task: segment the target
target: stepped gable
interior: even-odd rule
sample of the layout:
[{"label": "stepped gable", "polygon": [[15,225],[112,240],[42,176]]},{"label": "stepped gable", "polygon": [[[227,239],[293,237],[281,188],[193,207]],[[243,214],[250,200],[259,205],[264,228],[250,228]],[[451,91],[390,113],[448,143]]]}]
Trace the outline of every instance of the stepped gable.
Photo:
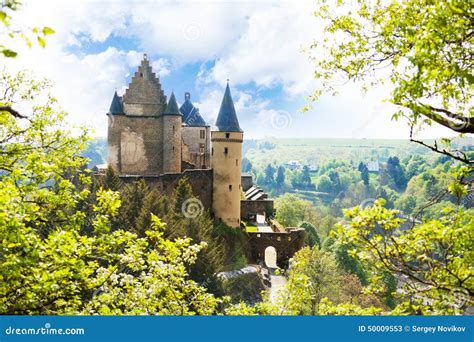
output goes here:
[{"label": "stepped gable", "polygon": [[123,97],[124,109],[126,114],[131,115],[161,115],[167,104],[167,100],[162,89],[159,79],[153,71],[145,54],[140,66],[139,66],[132,79]]}]

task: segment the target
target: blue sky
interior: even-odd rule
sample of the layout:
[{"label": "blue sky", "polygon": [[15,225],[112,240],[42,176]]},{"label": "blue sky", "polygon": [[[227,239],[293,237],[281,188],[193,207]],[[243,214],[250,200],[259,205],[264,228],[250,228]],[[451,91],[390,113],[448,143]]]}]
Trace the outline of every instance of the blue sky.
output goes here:
[{"label": "blue sky", "polygon": [[[312,15],[314,4],[310,1],[116,1],[27,1],[17,18],[28,26],[50,26],[58,32],[49,38],[45,49],[20,47],[20,58],[4,62],[12,69],[29,68],[39,75],[49,77],[55,85],[54,93],[68,112],[72,123],[85,123],[95,128],[95,136],[106,136],[106,114],[115,88],[122,94],[145,52],[160,77],[166,96],[174,91],[179,102],[183,102],[184,92],[192,92],[192,100],[209,123],[214,125],[227,77],[229,79],[240,122],[247,138],[279,137],[338,138],[408,138],[408,129],[405,123],[391,121],[393,107],[382,101],[389,91],[389,87],[380,87],[364,95],[357,85],[344,86],[337,97],[325,96],[304,115],[299,111],[306,103],[305,97],[315,88],[311,63],[301,50],[322,34],[320,24]],[[430,130],[430,137],[444,134],[441,130]]]}]

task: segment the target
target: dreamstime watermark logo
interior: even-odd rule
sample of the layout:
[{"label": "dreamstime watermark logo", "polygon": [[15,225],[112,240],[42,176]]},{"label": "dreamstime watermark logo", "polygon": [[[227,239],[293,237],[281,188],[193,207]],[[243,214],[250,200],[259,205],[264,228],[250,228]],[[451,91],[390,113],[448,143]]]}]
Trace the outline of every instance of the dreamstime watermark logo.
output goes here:
[{"label": "dreamstime watermark logo", "polygon": [[105,293],[104,289],[102,287],[98,287],[100,288],[95,289],[92,295],[92,299],[94,299],[94,298],[99,296],[103,293]]},{"label": "dreamstime watermark logo", "polygon": [[470,125],[472,119],[467,117],[459,117],[455,119],[448,120],[448,125],[452,130],[457,131],[461,131]]},{"label": "dreamstime watermark logo", "polygon": [[85,335],[85,329],[81,328],[53,328],[50,323],[44,323],[44,327],[32,328],[31,327],[27,328],[18,328],[10,326],[5,329],[5,334],[8,335]]},{"label": "dreamstime watermark logo", "polygon": [[290,127],[292,122],[291,114],[285,111],[277,111],[271,114],[271,124],[275,129],[280,130],[286,129]]},{"label": "dreamstime watermark logo", "polygon": [[181,210],[184,216],[188,218],[195,218],[202,214],[204,207],[202,203],[198,198],[194,197],[193,197],[184,201],[181,207]]},{"label": "dreamstime watermark logo", "polygon": [[108,127],[113,127],[114,125],[115,120],[115,116],[113,114],[109,114],[111,115],[108,115]]},{"label": "dreamstime watermark logo", "polygon": [[195,22],[192,22],[185,24],[182,29],[182,33],[184,38],[189,41],[193,41],[197,40],[201,38],[203,34],[203,30],[201,25],[199,23]]},{"label": "dreamstime watermark logo", "polygon": [[472,190],[470,190],[468,194],[462,199],[462,204],[468,207],[469,207],[474,200],[474,189]]},{"label": "dreamstime watermark logo", "polygon": [[466,306],[470,303],[470,297],[469,293],[467,289],[461,288],[457,288],[450,291],[453,296],[453,302],[450,304],[455,308],[460,309]]},{"label": "dreamstime watermark logo", "polygon": [[366,209],[366,208],[374,206],[376,199],[372,198],[370,198],[363,200],[360,204],[360,208],[362,209]]}]

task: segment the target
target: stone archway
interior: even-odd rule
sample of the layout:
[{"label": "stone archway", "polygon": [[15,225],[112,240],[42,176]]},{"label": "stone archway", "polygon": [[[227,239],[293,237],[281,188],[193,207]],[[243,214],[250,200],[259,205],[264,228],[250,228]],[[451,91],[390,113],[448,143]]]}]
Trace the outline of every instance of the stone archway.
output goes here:
[{"label": "stone archway", "polygon": [[264,252],[264,259],[265,265],[269,268],[277,268],[277,253],[276,248],[272,246],[267,246]]}]

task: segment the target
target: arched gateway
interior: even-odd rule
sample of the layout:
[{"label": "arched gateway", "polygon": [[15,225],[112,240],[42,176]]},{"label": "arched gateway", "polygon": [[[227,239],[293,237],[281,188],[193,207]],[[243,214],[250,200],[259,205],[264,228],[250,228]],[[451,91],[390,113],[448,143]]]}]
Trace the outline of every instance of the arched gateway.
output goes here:
[{"label": "arched gateway", "polygon": [[283,268],[287,266],[290,258],[299,250],[304,246],[304,241],[305,233],[304,229],[293,229],[286,232],[266,232],[264,233],[260,232],[248,233],[249,237],[249,240],[253,262],[261,264],[266,263],[269,256],[266,257],[266,250],[270,247],[274,249],[276,254],[276,263],[278,266]]}]

